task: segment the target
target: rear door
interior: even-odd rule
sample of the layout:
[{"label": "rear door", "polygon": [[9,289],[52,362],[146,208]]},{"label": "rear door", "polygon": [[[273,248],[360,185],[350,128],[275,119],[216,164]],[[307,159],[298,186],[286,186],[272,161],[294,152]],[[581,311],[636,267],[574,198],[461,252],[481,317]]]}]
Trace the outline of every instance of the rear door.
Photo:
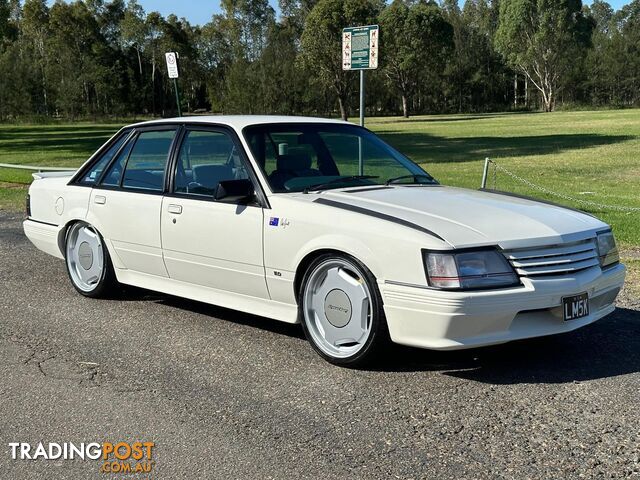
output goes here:
[{"label": "rear door", "polygon": [[176,156],[171,191],[163,200],[161,219],[161,228],[164,260],[170,277],[176,280],[255,297],[268,298],[263,261],[263,238],[262,234],[263,210],[259,202],[248,204],[229,203],[215,200],[214,193],[220,181],[252,178],[255,189],[259,187],[235,135],[225,128],[194,127],[185,128],[182,141]]},{"label": "rear door", "polygon": [[169,155],[177,132],[177,127],[167,127],[158,126],[141,129],[123,146],[92,191],[89,207],[89,221],[98,227],[105,239],[110,242],[115,255],[114,264],[134,271],[159,276],[168,276],[163,260],[160,231],[160,217]]}]

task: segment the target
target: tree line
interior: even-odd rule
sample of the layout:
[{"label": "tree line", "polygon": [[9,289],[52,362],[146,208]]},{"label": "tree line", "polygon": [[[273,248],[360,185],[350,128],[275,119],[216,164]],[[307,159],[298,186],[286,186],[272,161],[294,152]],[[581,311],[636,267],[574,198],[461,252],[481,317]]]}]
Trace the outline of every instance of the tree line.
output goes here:
[{"label": "tree line", "polygon": [[181,71],[179,85],[184,111],[195,112],[341,115],[344,119],[356,111],[358,74],[341,70],[341,28],[375,23],[380,25],[380,69],[367,72],[367,115],[500,111],[510,109],[542,109],[548,112],[559,106],[640,106],[640,0],[634,0],[616,12],[606,1],[596,0],[588,7],[579,0],[442,0],[392,0],[279,0],[279,16],[266,0],[222,0],[221,11],[203,26],[193,25],[183,18],[145,11],[136,0],[88,0],[47,4],[46,0],[0,0],[0,120],[36,117],[130,116],[135,115],[164,116],[175,114],[176,104],[166,72],[164,53],[170,51],[179,52]]}]

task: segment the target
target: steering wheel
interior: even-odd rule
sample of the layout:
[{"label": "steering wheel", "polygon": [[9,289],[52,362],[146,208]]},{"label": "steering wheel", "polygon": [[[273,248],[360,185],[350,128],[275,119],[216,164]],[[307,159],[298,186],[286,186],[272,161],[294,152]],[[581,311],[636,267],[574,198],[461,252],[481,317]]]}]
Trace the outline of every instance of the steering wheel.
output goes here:
[{"label": "steering wheel", "polygon": [[197,182],[193,181],[188,183],[187,188],[187,193],[201,193],[196,191],[199,189],[204,189],[204,186]]}]

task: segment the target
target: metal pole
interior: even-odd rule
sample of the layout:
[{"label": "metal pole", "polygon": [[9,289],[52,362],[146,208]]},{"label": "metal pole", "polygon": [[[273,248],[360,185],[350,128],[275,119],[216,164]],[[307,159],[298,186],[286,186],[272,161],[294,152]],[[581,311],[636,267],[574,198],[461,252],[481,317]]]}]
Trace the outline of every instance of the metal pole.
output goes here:
[{"label": "metal pole", "polygon": [[[364,70],[360,70],[360,126],[364,127],[364,106],[365,104],[364,99],[365,95]],[[364,175],[363,154],[362,138],[359,138],[359,167],[358,171],[360,176]]]},{"label": "metal pole", "polygon": [[177,104],[177,108],[178,116],[180,117],[182,116],[180,103],[180,99],[178,89],[177,80],[175,77],[173,80],[175,92],[176,100]]},{"label": "metal pole", "polygon": [[486,157],[485,160],[483,172],[481,187],[481,189],[485,189],[487,181],[489,165],[490,161],[489,157]]},{"label": "metal pole", "polygon": [[360,126],[364,126],[364,122],[365,98],[365,80],[364,82],[365,71],[360,69]]}]

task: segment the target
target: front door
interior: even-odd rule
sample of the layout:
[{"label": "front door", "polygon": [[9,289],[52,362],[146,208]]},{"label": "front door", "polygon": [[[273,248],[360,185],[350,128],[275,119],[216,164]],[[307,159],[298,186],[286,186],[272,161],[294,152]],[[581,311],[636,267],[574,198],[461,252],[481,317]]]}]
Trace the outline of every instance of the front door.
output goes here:
[{"label": "front door", "polygon": [[187,127],[177,156],[171,193],[163,197],[161,217],[161,232],[164,261],[170,277],[176,280],[230,292],[261,298],[268,298],[263,261],[263,241],[262,236],[263,208],[256,204],[245,205],[215,201],[214,194],[219,181],[245,179],[249,178],[248,164],[232,134],[224,129],[196,127]]}]

